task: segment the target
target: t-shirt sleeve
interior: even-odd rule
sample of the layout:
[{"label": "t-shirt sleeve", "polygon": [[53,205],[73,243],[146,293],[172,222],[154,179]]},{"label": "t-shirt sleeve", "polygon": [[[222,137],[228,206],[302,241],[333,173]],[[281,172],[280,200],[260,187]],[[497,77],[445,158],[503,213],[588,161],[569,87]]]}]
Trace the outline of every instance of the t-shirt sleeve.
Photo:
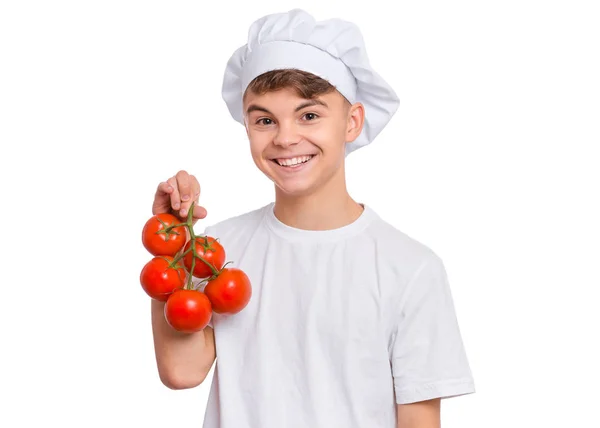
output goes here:
[{"label": "t-shirt sleeve", "polygon": [[396,303],[393,322],[390,353],[396,403],[403,404],[437,398],[447,398],[476,392],[474,382],[460,332],[447,274],[442,260],[435,254],[430,254],[417,270]]}]

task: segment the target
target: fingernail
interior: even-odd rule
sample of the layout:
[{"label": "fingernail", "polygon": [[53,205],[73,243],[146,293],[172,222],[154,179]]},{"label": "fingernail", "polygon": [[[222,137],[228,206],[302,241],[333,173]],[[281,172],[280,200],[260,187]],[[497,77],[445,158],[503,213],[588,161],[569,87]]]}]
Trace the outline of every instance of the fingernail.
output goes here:
[{"label": "fingernail", "polygon": [[175,203],[174,205],[174,209],[177,209],[175,210],[179,209],[180,205],[179,203]]},{"label": "fingernail", "polygon": [[181,213],[182,216],[185,216],[187,214],[187,210],[186,209],[182,209],[180,213]]},{"label": "fingernail", "polygon": [[185,194],[187,195],[183,195],[182,198],[182,200],[186,201],[189,200],[189,195]]}]

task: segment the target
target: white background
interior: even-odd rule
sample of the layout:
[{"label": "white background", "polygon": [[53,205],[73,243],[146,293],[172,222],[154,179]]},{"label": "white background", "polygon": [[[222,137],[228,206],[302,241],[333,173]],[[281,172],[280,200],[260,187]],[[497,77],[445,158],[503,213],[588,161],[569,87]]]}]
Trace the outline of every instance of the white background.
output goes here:
[{"label": "white background", "polygon": [[162,385],[157,375],[150,324],[150,302],[139,286],[139,271],[149,256],[141,245],[141,228],[148,217],[156,185],[184,168],[198,177],[203,187],[201,199],[210,214],[197,228],[261,206],[273,199],[273,187],[252,163],[243,128],[230,117],[220,93],[223,69],[234,49],[245,43],[249,24],[264,14],[302,7],[319,19],[339,17],[359,24],[373,65],[396,90],[402,103],[395,117],[373,144],[348,156],[348,186],[353,198],[368,203],[388,221],[439,253],[447,268],[464,339],[478,393],[443,401],[443,428],[475,428],[600,426],[597,410],[600,379],[598,346],[600,266],[599,148],[600,142],[600,15],[595,1],[354,1],[274,1],[253,2],[123,1],[6,1],[0,7],[0,95],[2,287],[0,374],[2,427],[128,427],[201,426],[212,373],[203,386],[175,392]]}]

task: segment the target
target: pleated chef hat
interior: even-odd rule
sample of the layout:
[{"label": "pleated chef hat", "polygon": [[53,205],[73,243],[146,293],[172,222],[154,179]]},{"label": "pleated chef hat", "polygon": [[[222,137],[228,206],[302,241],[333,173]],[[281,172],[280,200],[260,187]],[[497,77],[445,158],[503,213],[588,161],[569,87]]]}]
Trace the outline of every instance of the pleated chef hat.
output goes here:
[{"label": "pleated chef hat", "polygon": [[371,68],[361,32],[355,24],[339,19],[317,21],[303,9],[293,9],[285,13],[276,13],[265,16],[255,21],[249,29],[247,44],[237,49],[230,58],[226,66],[222,88],[222,96],[233,118],[244,125],[242,102],[243,95],[249,83],[256,77],[268,71],[277,69],[292,68],[303,70],[314,74],[329,81],[350,103],[361,102],[365,108],[365,119],[362,132],[354,142],[346,144],[346,155],[372,142],[389,121],[398,108],[399,100],[393,89]]}]

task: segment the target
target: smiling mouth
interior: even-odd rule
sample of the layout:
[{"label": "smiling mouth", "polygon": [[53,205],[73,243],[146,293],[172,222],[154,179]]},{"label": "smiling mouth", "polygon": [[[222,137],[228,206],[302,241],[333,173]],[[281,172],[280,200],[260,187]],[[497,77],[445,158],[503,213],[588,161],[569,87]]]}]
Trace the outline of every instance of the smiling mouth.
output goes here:
[{"label": "smiling mouth", "polygon": [[306,155],[302,156],[299,156],[291,158],[281,158],[272,159],[270,160],[282,167],[293,167],[298,166],[307,162],[311,160],[315,155]]}]

